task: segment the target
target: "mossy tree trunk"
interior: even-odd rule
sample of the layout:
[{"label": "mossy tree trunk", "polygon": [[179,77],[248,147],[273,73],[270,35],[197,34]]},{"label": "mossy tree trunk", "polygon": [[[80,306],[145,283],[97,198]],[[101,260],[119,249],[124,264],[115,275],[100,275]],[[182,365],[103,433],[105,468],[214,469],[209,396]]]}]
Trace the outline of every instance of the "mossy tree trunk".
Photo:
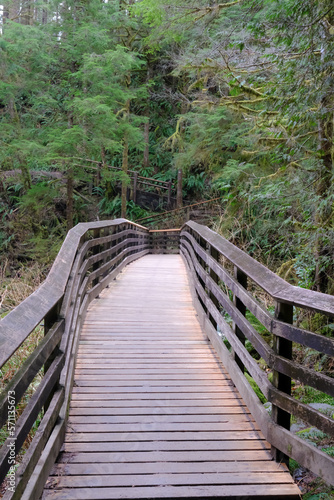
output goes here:
[{"label": "mossy tree trunk", "polygon": [[126,218],[127,206],[127,189],[128,185],[127,181],[128,167],[128,152],[129,148],[128,139],[128,135],[126,131],[124,138],[124,142],[122,162],[122,168],[123,176],[122,181],[121,204],[121,216],[122,218]]},{"label": "mossy tree trunk", "polygon": [[[328,234],[334,223],[332,204],[329,200],[333,192],[332,181],[334,172],[334,76],[331,71],[325,70],[326,84],[326,89],[321,99],[321,117],[318,124],[318,145],[322,161],[322,165],[319,175],[316,191],[318,197],[319,203],[315,219],[317,231],[315,250],[315,286],[317,291],[322,292],[328,292],[328,282],[327,263],[331,260],[330,249],[328,242]],[[332,38],[332,27],[334,23],[334,14],[332,10],[332,13],[327,14],[322,24],[323,36],[323,40]],[[322,61],[324,62],[326,55],[326,50],[322,49]]]},{"label": "mossy tree trunk", "polygon": [[31,177],[30,173],[29,168],[25,160],[22,160],[21,163],[21,173],[22,181],[25,191],[31,189],[32,185]]},{"label": "mossy tree trunk", "polygon": [[[324,119],[319,121],[319,148],[321,153],[322,167],[319,173],[319,179],[317,184],[316,191],[319,201],[319,205],[316,214],[315,220],[317,228],[317,233],[315,251],[315,261],[316,265],[315,272],[315,286],[318,292],[326,292],[328,285],[328,277],[325,264],[329,257],[329,248],[326,242],[326,238],[329,228],[333,226],[333,211],[330,203],[327,201],[332,193],[332,178],[334,171],[333,167],[334,163],[333,161],[334,117],[332,113]],[[332,109],[334,105],[334,93],[331,95],[326,95],[322,100],[322,105],[323,109]]]},{"label": "mossy tree trunk", "polygon": [[67,231],[69,231],[73,226],[73,216],[74,212],[73,201],[73,195],[74,185],[73,172],[72,168],[68,168],[66,176],[67,198],[66,218],[67,222]]},{"label": "mossy tree trunk", "polygon": [[[122,167],[122,179],[121,202],[121,217],[126,219],[127,203],[127,199],[128,177],[128,164],[129,142],[128,131],[125,129],[123,144]],[[125,105],[123,118],[126,124],[127,124],[129,120],[130,108],[130,100],[128,99]],[[127,86],[131,85],[130,84],[130,77],[128,74],[127,81]]]}]

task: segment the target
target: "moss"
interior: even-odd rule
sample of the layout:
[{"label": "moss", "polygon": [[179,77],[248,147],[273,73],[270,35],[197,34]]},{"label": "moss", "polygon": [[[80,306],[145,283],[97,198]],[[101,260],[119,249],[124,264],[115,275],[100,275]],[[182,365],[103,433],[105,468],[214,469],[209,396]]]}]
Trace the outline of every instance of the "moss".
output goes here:
[{"label": "moss", "polygon": [[245,373],[245,376],[247,380],[251,386],[253,390],[257,396],[263,404],[267,402],[267,400],[263,394],[259,387],[251,376],[247,373]]},{"label": "moss", "polygon": [[326,394],[311,387],[307,386],[300,385],[294,387],[294,396],[301,401],[306,404],[313,403],[323,403],[328,404],[334,406],[334,398]]},{"label": "moss", "polygon": [[290,459],[289,462],[289,469],[291,474],[293,474],[293,473],[296,469],[300,468],[300,466],[298,462],[293,459]]}]

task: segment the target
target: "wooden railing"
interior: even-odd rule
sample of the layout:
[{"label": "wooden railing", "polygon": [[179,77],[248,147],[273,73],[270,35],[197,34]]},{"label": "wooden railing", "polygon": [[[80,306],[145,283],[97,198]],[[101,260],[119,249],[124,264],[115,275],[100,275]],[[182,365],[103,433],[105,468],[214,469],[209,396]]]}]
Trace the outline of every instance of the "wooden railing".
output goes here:
[{"label": "wooden railing", "polygon": [[[40,324],[44,325],[44,337],[10,381],[0,397],[0,419],[2,430],[9,435],[0,451],[0,484],[9,471],[7,490],[3,499],[24,498],[34,500],[39,497],[51,467],[61,447],[64,437],[68,407],[73,380],[73,373],[80,328],[89,303],[113,280],[126,264],[150,252],[150,237],[149,230],[123,219],[111,221],[80,224],[70,231],[46,280],[38,290],[0,321],[0,367],[10,360],[21,345]],[[35,377],[43,371],[39,386],[16,421],[15,409]],[[42,416],[39,426],[17,470],[14,469],[15,459],[32,428]],[[44,415],[40,413],[44,406]]]},{"label": "wooden railing", "polygon": [[[334,340],[302,329],[293,324],[294,306],[334,317],[334,297],[292,286],[229,242],[209,229],[190,220],[181,230],[180,251],[187,262],[196,292],[195,300],[203,325],[213,346],[219,354],[234,383],[241,394],[260,428],[271,445],[275,460],[282,461],[289,456],[333,485],[334,479],[334,459],[289,431],[291,415],[334,437],[334,420],[291,396],[291,379],[334,397],[334,379],[322,373],[301,365],[292,360],[292,343],[300,344],[328,356],[334,356]],[[251,292],[254,286],[260,287],[275,302],[275,314],[271,313],[255,299]],[[252,389],[245,375],[245,369],[250,374],[268,401],[272,403],[272,412],[270,416]],[[256,318],[263,326],[271,337],[271,344],[267,343],[250,322],[250,315]],[[245,346],[246,338],[267,366],[267,371],[262,370]],[[268,371],[273,371],[272,384],[267,376]],[[222,337],[231,345],[230,351],[223,341]]]},{"label": "wooden railing", "polygon": [[[178,176],[178,182],[176,186],[170,181],[164,181],[151,177],[142,176],[136,171],[132,170],[128,170],[126,174],[130,177],[132,194],[131,198],[136,204],[137,200],[137,193],[142,186],[144,191],[162,193],[166,199],[166,203],[169,208],[176,203],[176,199],[182,198],[182,171],[179,171]],[[77,158],[83,160],[83,163],[89,163],[84,167],[97,171],[97,185],[99,185],[101,176],[102,169],[105,168],[116,171],[122,172],[122,167],[119,167],[108,165],[98,161],[87,159]],[[176,198],[172,198],[172,194],[176,196]]]},{"label": "wooden railing", "polygon": [[180,233],[180,229],[164,229],[162,230],[150,230],[150,243],[151,253],[157,254],[174,254],[179,253]]},{"label": "wooden railing", "polygon": [[[195,299],[205,330],[258,424],[272,446],[277,461],[290,456],[329,482],[333,482],[334,459],[289,432],[290,414],[333,436],[333,419],[291,397],[291,379],[295,379],[334,397],[334,379],[291,361],[292,341],[330,356],[334,354],[333,340],[293,326],[293,306],[302,307],[334,317],[334,297],[298,288],[290,285],[210,229],[190,221],[180,230],[152,231],[123,219],[110,221],[80,224],[70,231],[46,280],[40,288],[0,322],[0,367],[3,368],[34,330],[43,325],[45,335],[32,353],[14,375],[0,397],[0,418],[3,431],[7,430],[8,437],[0,451],[0,483],[9,471],[5,500],[21,498],[32,500],[38,498],[63,442],[80,329],[89,303],[113,280],[126,264],[148,253],[171,253],[180,251],[188,265],[196,292]],[[268,312],[246,288],[252,282],[271,296],[276,305],[275,315]],[[37,375],[42,373],[41,382],[17,420],[13,411]],[[246,368],[273,407],[272,416],[268,415],[244,376]],[[249,340],[274,375],[273,383],[269,382],[267,375],[245,348],[245,339]],[[18,454],[30,431],[40,421],[39,426],[27,449],[17,470],[12,469],[13,457]],[[247,318],[251,312],[272,336],[272,345],[267,344]],[[222,333],[232,347],[232,353],[227,349],[218,332]],[[11,492],[11,471],[15,478],[15,486]]]}]

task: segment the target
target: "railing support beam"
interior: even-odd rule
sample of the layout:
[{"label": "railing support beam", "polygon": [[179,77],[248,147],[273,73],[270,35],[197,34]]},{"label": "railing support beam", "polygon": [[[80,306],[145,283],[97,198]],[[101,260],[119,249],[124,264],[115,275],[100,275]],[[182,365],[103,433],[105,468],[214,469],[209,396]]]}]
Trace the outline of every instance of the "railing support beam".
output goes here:
[{"label": "railing support beam", "polygon": [[[234,266],[234,277],[243,288],[247,289],[247,275],[240,270],[237,266]],[[236,307],[241,313],[244,317],[246,313],[246,307],[240,299],[236,296],[234,296],[233,301]],[[245,344],[246,337],[238,326],[234,323],[234,332],[237,337],[244,346]],[[237,364],[242,372],[244,372],[244,365],[238,355],[234,352],[234,357]]]},{"label": "railing support beam", "polygon": [[[51,310],[47,314],[44,318],[44,336],[46,336],[49,331],[58,320],[60,316],[61,302],[57,302]],[[59,352],[59,348],[58,345],[50,356],[46,361],[44,365],[44,374],[46,373]],[[57,384],[50,393],[48,398],[45,403],[44,408],[44,412],[46,412],[49,406],[52,399],[53,395],[58,388]]]},{"label": "railing support beam", "polygon": [[[210,252],[210,254],[218,263],[219,259],[219,253],[211,244],[209,248]],[[209,294],[210,298],[216,307],[219,312],[220,307],[219,302],[219,301],[216,297],[211,291]],[[219,278],[217,274],[210,268],[210,276],[213,280],[214,282],[218,284],[219,282]],[[209,315],[209,319],[213,325],[216,330],[217,328],[217,323],[211,315]]]},{"label": "railing support beam", "polygon": [[[273,349],[277,355],[282,356],[288,359],[292,359],[292,341],[283,338],[273,334]],[[293,306],[291,305],[276,301],[275,306],[275,318],[286,323],[291,324],[293,323]],[[273,375],[273,384],[277,389],[291,396],[291,378],[274,370]],[[274,405],[272,407],[272,417],[275,423],[283,427],[288,430],[290,429],[291,414]],[[289,463],[289,457],[276,448],[272,446],[271,451],[275,460],[279,462]]]}]

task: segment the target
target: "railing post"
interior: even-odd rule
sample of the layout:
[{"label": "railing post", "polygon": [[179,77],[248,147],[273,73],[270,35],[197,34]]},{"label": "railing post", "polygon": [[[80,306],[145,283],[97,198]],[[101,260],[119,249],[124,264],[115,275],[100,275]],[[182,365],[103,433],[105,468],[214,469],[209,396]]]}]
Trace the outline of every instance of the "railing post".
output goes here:
[{"label": "railing post", "polygon": [[[44,318],[44,336],[46,336],[48,332],[52,327],[56,321],[60,319],[60,314],[61,304],[59,301],[46,315]],[[44,374],[46,373],[53,361],[56,357],[59,351],[59,347],[57,346],[49,357],[46,361],[44,365]],[[54,387],[52,391],[49,395],[44,405],[44,412],[46,412],[49,406],[52,399],[54,393],[57,389],[58,382]]]},{"label": "railing post", "polygon": [[[247,289],[247,275],[240,270],[237,266],[234,266],[234,276],[236,280],[243,288]],[[246,313],[246,308],[242,301],[235,295],[234,296],[233,301],[236,307],[241,313],[244,317]],[[246,337],[238,326],[234,322],[234,333],[244,346],[245,344]],[[238,355],[234,353],[234,357],[237,364],[242,372],[244,372],[244,365]]]},{"label": "railing post", "polygon": [[163,235],[162,237],[163,241],[162,246],[162,252],[163,254],[167,254],[168,252],[168,232],[165,232],[161,234]]},{"label": "railing post", "polygon": [[[273,349],[275,353],[288,359],[292,359],[292,341],[283,338],[275,335],[273,335]],[[275,318],[286,323],[293,324],[293,305],[275,301]],[[291,378],[288,376],[273,370],[273,385],[279,390],[291,396]],[[291,414],[274,405],[272,407],[272,417],[275,423],[289,430],[290,428],[290,422]],[[275,460],[279,462],[284,462],[288,464],[289,460],[289,457],[276,448],[272,446],[271,450]]]},{"label": "railing post", "polygon": [[[196,233],[196,239],[199,246],[200,246],[205,250],[207,249],[206,240],[203,239],[200,235]],[[200,264],[204,271],[206,271],[206,264],[204,260],[199,256],[197,254],[197,260],[199,264]],[[198,279],[204,291],[205,289],[206,291],[205,283],[202,278],[198,275]],[[205,312],[205,314],[208,314],[208,310],[205,304],[203,303],[202,302],[200,298],[199,298],[201,302],[203,308]],[[196,255],[196,252],[194,248],[195,253]]]},{"label": "railing post", "polygon": [[[100,234],[100,230],[99,228],[93,230],[93,238],[99,238]],[[93,247],[93,255],[95,255],[99,253],[100,251],[100,245]],[[93,280],[92,285],[93,287],[100,282],[98,277]],[[93,266],[93,271],[99,268],[99,263],[95,263]]]},{"label": "railing post", "polygon": [[[209,247],[210,254],[213,259],[218,262],[219,258],[219,253],[217,249],[215,249],[211,244]],[[216,307],[219,312],[219,301],[216,297],[211,291],[209,294],[210,298]],[[210,268],[210,276],[214,281],[214,282],[218,284],[219,282],[219,278],[217,274]],[[209,315],[209,319],[213,325],[216,330],[217,328],[217,323],[211,315]]]},{"label": "railing post", "polygon": [[[105,248],[106,250],[110,250],[114,244],[113,240],[112,240],[108,242],[107,241]],[[111,236],[114,234],[115,230],[114,226],[112,226],[108,228],[108,235]],[[105,261],[111,260],[113,254],[109,254],[109,257],[106,258]],[[106,276],[109,272],[110,274],[111,269],[109,268],[106,273]],[[108,285],[107,283],[106,288],[109,288],[109,284]]]},{"label": "railing post", "polygon": [[[103,233],[105,237],[110,235],[110,227],[105,227]],[[103,246],[103,251],[107,251],[109,248],[109,244],[107,241]],[[103,261],[103,265],[107,263],[108,257],[104,257]],[[103,279],[108,273],[108,271],[105,271],[103,275]]]}]

